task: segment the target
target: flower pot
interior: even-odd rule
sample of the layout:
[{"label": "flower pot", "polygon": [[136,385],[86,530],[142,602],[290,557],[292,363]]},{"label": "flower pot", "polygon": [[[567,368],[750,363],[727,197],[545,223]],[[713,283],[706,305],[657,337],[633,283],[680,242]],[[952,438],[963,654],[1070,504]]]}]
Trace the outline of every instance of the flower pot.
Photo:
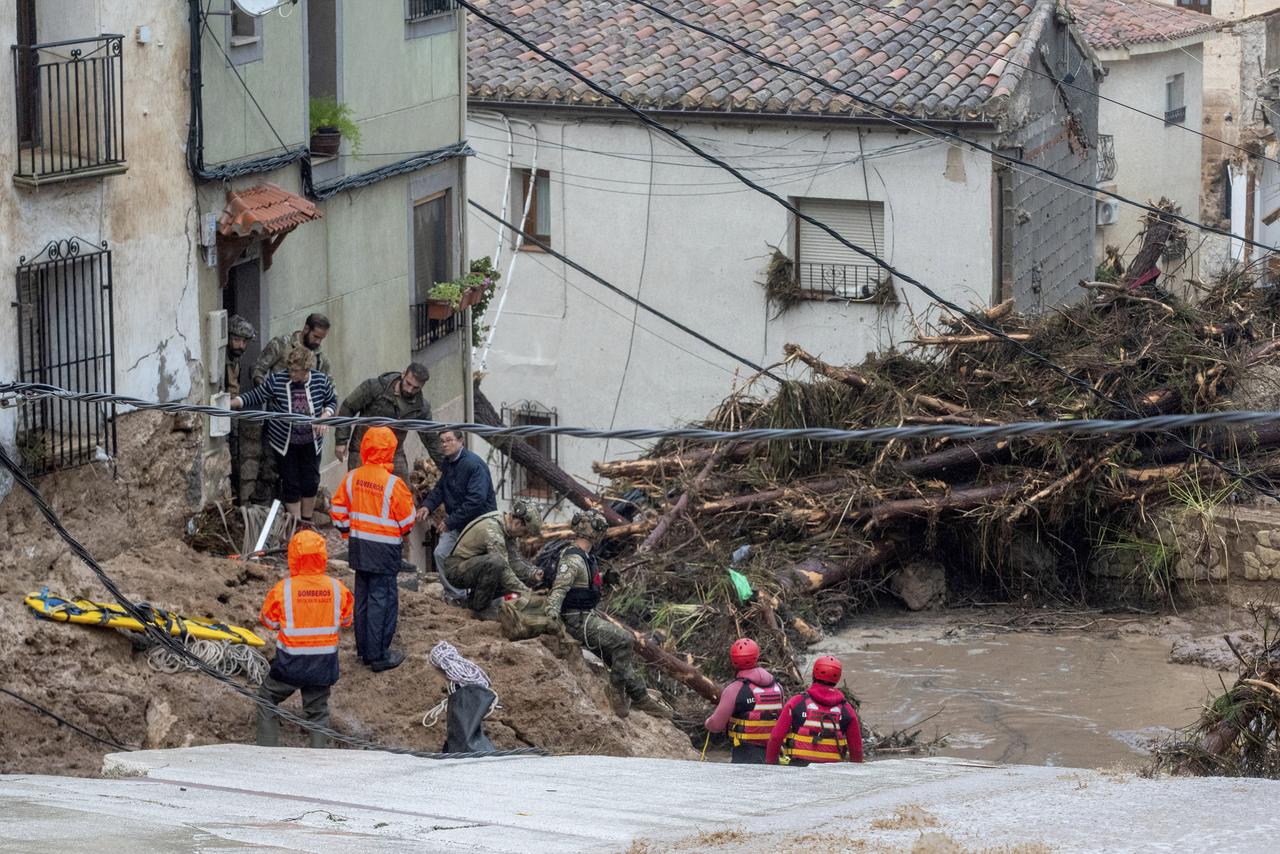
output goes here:
[{"label": "flower pot", "polygon": [[325,157],[333,157],[338,155],[341,145],[342,135],[337,129],[320,127],[311,135],[309,148],[312,154]]},{"label": "flower pot", "polygon": [[484,287],[473,287],[464,292],[459,308],[468,308],[477,304],[483,296],[484,291]]},{"label": "flower pot", "polygon": [[427,315],[429,320],[440,321],[446,319],[457,312],[448,301],[442,300],[427,300]]}]

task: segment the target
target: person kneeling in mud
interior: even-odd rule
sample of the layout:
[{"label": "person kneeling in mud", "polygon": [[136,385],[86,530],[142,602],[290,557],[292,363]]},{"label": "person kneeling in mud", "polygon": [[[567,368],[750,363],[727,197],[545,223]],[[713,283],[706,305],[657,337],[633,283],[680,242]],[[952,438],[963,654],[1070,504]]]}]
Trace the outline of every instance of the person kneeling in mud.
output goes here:
[{"label": "person kneeling in mud", "polygon": [[518,544],[520,538],[538,535],[541,529],[541,517],[533,506],[523,501],[514,501],[510,512],[493,511],[480,516],[464,528],[451,552],[444,560],[445,579],[456,588],[469,590],[468,607],[476,613],[484,611],[494,599],[506,593],[529,594],[535,571],[521,556]]},{"label": "person kneeling in mud", "polygon": [[541,580],[550,587],[544,611],[553,624],[561,621],[568,634],[603,660],[609,668],[613,685],[619,696],[620,704],[616,706],[619,716],[626,716],[629,706],[654,716],[670,719],[673,711],[667,705],[651,696],[634,656],[634,638],[628,631],[606,619],[594,610],[601,599],[601,576],[592,549],[603,540],[608,524],[598,511],[584,511],[575,514],[570,524],[575,540],[560,552],[552,577]]}]

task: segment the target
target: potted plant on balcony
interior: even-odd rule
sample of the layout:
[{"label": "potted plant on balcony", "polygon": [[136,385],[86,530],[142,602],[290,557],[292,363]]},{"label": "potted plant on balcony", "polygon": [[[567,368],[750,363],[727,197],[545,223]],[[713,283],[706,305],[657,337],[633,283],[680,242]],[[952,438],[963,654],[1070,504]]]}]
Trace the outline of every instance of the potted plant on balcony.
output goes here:
[{"label": "potted plant on balcony", "polygon": [[427,302],[427,315],[430,320],[444,320],[461,310],[462,306],[463,289],[459,283],[455,282],[443,282],[434,284],[428,295]]},{"label": "potted plant on balcony", "polygon": [[351,108],[329,97],[311,98],[309,109],[310,125],[310,149],[313,154],[320,156],[337,156],[343,137],[351,143],[353,155],[359,152],[361,138],[359,128],[352,116]]}]

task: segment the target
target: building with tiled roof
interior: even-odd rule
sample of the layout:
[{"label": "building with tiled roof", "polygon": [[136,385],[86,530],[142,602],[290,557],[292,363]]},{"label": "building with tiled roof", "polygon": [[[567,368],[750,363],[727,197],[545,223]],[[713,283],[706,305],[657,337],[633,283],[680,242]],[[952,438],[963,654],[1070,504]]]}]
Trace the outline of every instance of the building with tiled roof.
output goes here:
[{"label": "building with tiled roof", "polygon": [[[1038,40],[1055,9],[1054,3],[1029,0],[858,2],[843,0],[717,2],[713,0],[691,0],[678,6],[680,17],[739,39],[764,55],[848,87],[853,95],[917,116],[971,119],[997,115],[1028,72]],[[769,73],[755,60],[720,42],[666,20],[639,5],[591,0],[530,0],[515,6],[484,1],[476,5],[536,38],[540,45],[574,62],[574,67],[636,106],[661,110],[845,116],[867,110],[853,99],[799,79]],[[538,62],[536,54],[480,23],[469,33],[470,97],[474,102],[529,103],[607,107],[605,99],[565,72]]]},{"label": "building with tiled roof", "polygon": [[[488,351],[486,393],[527,423],[684,423],[700,419],[755,365],[775,364],[788,341],[842,364],[911,340],[934,311],[927,296],[803,218],[810,217],[961,305],[987,305],[1013,296],[1022,310],[1036,311],[1079,298],[1078,282],[1094,275],[1095,200],[979,151],[897,123],[885,108],[925,120],[1085,183],[1096,178],[1099,63],[1056,0],[690,0],[660,8],[850,91],[834,91],[761,61],[632,0],[529,0],[512,3],[481,2],[483,11],[615,95],[667,124],[800,209],[801,217],[745,186],[483,20],[468,22],[469,142],[477,153],[468,167],[468,196],[494,214],[523,225],[520,235],[473,208],[469,222],[472,258],[489,255],[507,275]],[[569,472],[590,482],[592,462],[631,452],[626,444],[579,441],[545,445]],[[517,470],[494,472],[504,498],[536,497],[533,479]],[[661,313],[656,315],[618,297],[552,253],[561,253]],[[712,348],[662,317],[693,329],[723,348]]]},{"label": "building with tiled roof", "polygon": [[1069,0],[1068,5],[1075,15],[1078,26],[1091,46],[1098,51],[1132,48],[1141,45],[1153,46],[1159,50],[1176,49],[1182,40],[1191,39],[1194,44],[1203,39],[1193,39],[1221,27],[1222,22],[1208,15],[1151,0]]}]

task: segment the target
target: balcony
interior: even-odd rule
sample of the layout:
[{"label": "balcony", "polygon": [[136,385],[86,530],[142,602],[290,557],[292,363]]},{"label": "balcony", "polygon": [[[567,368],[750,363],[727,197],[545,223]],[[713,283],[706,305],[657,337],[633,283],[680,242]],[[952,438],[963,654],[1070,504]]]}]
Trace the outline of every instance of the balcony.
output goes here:
[{"label": "balcony", "polygon": [[405,13],[405,21],[410,22],[416,22],[440,14],[456,10],[457,6],[454,0],[406,0]]},{"label": "balcony", "polygon": [[462,313],[454,313],[443,319],[432,319],[429,315],[430,304],[423,302],[411,304],[411,334],[413,342],[413,351],[422,350],[456,332],[461,326]]},{"label": "balcony", "polygon": [[850,265],[826,263],[803,263],[796,264],[799,286],[805,298],[816,299],[843,299],[859,301],[871,301],[875,299],[887,275],[882,269],[873,265]]},{"label": "balcony", "polygon": [[1115,179],[1117,172],[1117,165],[1115,153],[1114,136],[1106,134],[1099,134],[1097,138],[1097,183],[1109,182]]},{"label": "balcony", "polygon": [[113,33],[82,39],[12,47],[15,87],[17,160],[14,183],[32,187],[79,178],[121,173],[126,170],[123,124],[124,109],[122,36]]},{"label": "balcony", "polygon": [[1182,106],[1165,112],[1164,119],[1165,126],[1184,123],[1186,118],[1186,107]]}]

